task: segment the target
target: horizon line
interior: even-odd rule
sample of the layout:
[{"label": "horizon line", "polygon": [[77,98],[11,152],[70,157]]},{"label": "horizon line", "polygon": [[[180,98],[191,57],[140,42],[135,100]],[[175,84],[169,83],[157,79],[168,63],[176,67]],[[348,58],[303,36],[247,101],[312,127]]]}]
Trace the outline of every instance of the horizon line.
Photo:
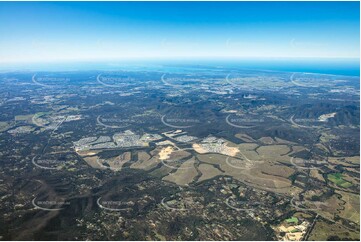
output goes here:
[{"label": "horizon line", "polygon": [[91,59],[63,59],[57,60],[49,59],[39,60],[9,61],[0,61],[0,65],[30,64],[52,64],[75,63],[96,63],[113,61],[117,62],[132,61],[199,61],[197,60],[206,61],[214,61],[221,60],[219,61],[230,60],[236,61],[239,60],[312,60],[310,59],[319,60],[347,60],[360,61],[360,57],[312,57],[287,57],[282,56],[272,57],[268,56],[262,57],[255,56],[243,57],[236,57],[218,56],[206,57],[208,56],[185,57],[133,57],[127,58]]}]

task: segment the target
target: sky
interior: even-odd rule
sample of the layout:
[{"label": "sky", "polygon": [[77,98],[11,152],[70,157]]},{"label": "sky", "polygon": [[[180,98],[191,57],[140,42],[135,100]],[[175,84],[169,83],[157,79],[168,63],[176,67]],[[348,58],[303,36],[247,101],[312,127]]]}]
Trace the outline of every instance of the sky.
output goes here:
[{"label": "sky", "polygon": [[226,59],[243,58],[359,58],[360,48],[360,11],[359,2],[0,2],[0,63],[14,63],[63,61],[149,59],[165,59],[200,58],[211,59],[222,58]]}]

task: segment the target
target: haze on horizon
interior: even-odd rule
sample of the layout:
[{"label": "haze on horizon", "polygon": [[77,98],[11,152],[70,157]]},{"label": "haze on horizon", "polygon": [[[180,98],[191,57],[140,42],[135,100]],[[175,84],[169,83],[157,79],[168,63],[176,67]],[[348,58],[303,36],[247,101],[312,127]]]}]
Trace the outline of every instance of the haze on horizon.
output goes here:
[{"label": "haze on horizon", "polygon": [[102,2],[0,2],[0,30],[2,34],[1,40],[0,63],[40,62],[45,61],[85,61],[137,59],[224,58],[359,58],[360,49],[359,2]]}]

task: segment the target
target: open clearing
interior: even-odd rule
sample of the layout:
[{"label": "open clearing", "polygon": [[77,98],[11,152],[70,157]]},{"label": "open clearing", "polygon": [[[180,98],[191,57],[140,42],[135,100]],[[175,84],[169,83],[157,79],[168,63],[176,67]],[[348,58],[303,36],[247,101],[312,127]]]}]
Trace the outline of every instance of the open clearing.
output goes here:
[{"label": "open clearing", "polygon": [[344,205],[345,209],[340,211],[340,216],[347,219],[352,221],[358,224],[360,223],[360,209],[359,211],[360,205],[360,199],[359,195],[354,194],[345,192],[337,191],[342,197],[342,201],[343,200],[347,203]]},{"label": "open clearing", "polygon": [[175,183],[178,185],[183,186],[187,185],[192,182],[197,175],[198,173],[195,167],[194,168],[195,160],[193,156],[192,158],[182,163],[182,165],[178,168],[176,172],[172,173],[167,176],[163,178],[163,180]]},{"label": "open clearing", "polygon": [[327,223],[321,220],[317,221],[315,226],[310,235],[309,240],[324,241],[328,240],[330,235],[337,235],[338,238],[335,240],[359,240],[359,233],[354,232],[348,229],[342,225],[338,223]]},{"label": "open clearing", "polygon": [[200,164],[198,168],[202,174],[198,181],[199,182],[210,179],[219,175],[220,175],[224,174],[218,169],[211,165],[207,164]]}]

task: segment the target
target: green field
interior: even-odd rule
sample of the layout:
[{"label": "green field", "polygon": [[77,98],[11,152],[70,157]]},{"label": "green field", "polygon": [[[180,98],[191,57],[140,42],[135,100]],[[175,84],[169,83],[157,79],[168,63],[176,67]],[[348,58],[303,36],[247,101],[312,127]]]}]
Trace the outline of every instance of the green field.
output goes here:
[{"label": "green field", "polygon": [[12,126],[7,122],[0,122],[0,132],[3,131],[4,131],[10,128]]},{"label": "green field", "polygon": [[293,223],[298,224],[298,218],[294,217],[290,217],[292,218],[286,219],[287,224],[288,223]]},{"label": "green field", "polygon": [[343,175],[340,173],[335,173],[331,174],[328,174],[327,176],[328,180],[329,180],[334,183],[338,186],[345,188],[349,188],[348,187],[352,186],[352,183],[349,182],[343,179]]}]

